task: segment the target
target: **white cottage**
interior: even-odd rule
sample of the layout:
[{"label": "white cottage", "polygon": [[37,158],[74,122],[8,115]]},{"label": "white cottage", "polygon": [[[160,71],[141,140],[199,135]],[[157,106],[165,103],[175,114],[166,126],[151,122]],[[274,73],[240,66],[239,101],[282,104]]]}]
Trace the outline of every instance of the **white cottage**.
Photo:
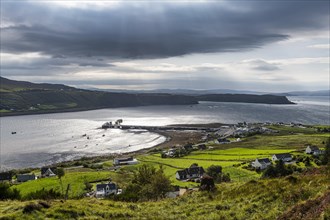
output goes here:
[{"label": "white cottage", "polygon": [[272,160],[275,161],[282,160],[284,162],[288,162],[292,161],[292,158],[291,154],[287,153],[284,153],[280,154],[275,154],[272,156]]},{"label": "white cottage", "polygon": [[316,156],[322,154],[322,150],[321,150],[316,146],[307,146],[305,152],[307,154],[312,154]]},{"label": "white cottage", "polygon": [[251,163],[252,167],[256,168],[257,169],[265,169],[269,166],[271,165],[271,161],[267,158],[258,159],[258,158],[253,162]]},{"label": "white cottage", "polygon": [[103,184],[97,184],[96,187],[96,196],[97,198],[101,198],[112,194],[116,194],[117,192],[117,187],[115,183],[109,182],[111,183]]}]

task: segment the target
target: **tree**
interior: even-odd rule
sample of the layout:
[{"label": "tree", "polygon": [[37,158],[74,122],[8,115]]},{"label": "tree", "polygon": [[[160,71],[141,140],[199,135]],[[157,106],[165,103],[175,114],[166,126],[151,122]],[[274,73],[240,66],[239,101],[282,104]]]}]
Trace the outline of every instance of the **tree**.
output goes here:
[{"label": "tree", "polygon": [[218,165],[210,165],[212,166],[208,167],[206,173],[211,177],[215,180],[214,181],[218,183],[221,182],[222,178],[222,167]]},{"label": "tree", "polygon": [[63,189],[62,177],[65,175],[65,172],[63,168],[57,168],[56,171],[56,173],[60,181],[62,192],[62,194],[64,194]]},{"label": "tree", "polygon": [[214,179],[213,177],[206,175],[202,177],[200,187],[201,190],[211,191],[215,188]]},{"label": "tree", "polygon": [[305,160],[305,166],[311,166],[311,162],[309,157],[308,156]]},{"label": "tree", "polygon": [[172,188],[171,183],[169,179],[165,174],[162,165],[158,170],[152,166],[144,164],[139,167],[135,173],[132,181],[124,191],[125,192],[118,197],[122,199],[128,201],[146,200],[155,199],[161,198],[165,196],[166,192],[169,192]]},{"label": "tree", "polygon": [[164,197],[166,193],[170,191],[172,187],[171,188],[171,183],[170,179],[165,175],[162,165],[156,172],[154,176],[151,179],[151,185],[152,191],[156,197]]},{"label": "tree", "polygon": [[138,167],[137,172],[134,173],[134,177],[132,181],[132,183],[138,184],[141,185],[147,184],[151,182],[151,178],[155,175],[156,171],[156,169],[152,166],[145,164],[141,165],[143,166]]}]

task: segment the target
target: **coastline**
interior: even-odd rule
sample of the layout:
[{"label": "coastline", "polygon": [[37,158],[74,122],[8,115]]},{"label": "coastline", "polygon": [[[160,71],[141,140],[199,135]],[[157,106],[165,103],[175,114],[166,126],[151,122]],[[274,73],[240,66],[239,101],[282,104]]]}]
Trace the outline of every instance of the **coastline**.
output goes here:
[{"label": "coastline", "polygon": [[[93,156],[87,157],[89,156],[83,156],[76,159],[66,160],[59,162],[51,163],[44,166],[58,166],[69,167],[73,164],[78,162],[87,161],[105,161],[110,160],[116,157],[137,156],[137,155],[146,154],[150,152],[154,152],[159,151],[165,148],[179,145],[183,145],[189,143],[195,143],[202,139],[203,133],[202,131],[191,131],[185,130],[181,131],[171,130],[148,130],[148,132],[157,134],[166,138],[164,142],[161,143],[148,148],[144,148],[128,152],[118,153],[108,153],[101,155]],[[10,168],[5,170],[15,170],[17,171],[24,170],[35,170],[42,167],[38,166],[33,167]],[[214,123],[209,125],[214,128]],[[186,126],[190,126],[188,123]]]}]

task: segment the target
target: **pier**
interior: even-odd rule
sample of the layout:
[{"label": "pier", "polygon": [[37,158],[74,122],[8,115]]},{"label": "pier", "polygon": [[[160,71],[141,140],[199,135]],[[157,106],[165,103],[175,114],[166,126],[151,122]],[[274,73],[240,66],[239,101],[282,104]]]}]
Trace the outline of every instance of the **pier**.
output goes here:
[{"label": "pier", "polygon": [[184,130],[201,131],[205,131],[209,132],[211,131],[218,130],[214,128],[202,127],[198,127],[180,126],[152,126],[134,125],[119,125],[115,124],[113,125],[109,123],[106,123],[100,128],[105,129],[120,129],[124,130],[133,129],[140,129],[152,131],[163,130]]}]

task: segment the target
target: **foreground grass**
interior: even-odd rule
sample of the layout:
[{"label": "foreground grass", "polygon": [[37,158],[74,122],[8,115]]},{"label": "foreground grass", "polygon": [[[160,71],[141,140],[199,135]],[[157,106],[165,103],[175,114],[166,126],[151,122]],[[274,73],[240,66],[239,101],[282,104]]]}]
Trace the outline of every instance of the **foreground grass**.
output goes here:
[{"label": "foreground grass", "polygon": [[[32,202],[37,203],[38,201],[21,202],[17,201],[10,201],[0,202],[0,216],[4,219],[83,219],[209,219],[275,219],[299,204],[303,204],[307,201],[313,204],[313,199],[317,198],[329,192],[330,186],[330,178],[324,173],[315,173],[317,174],[300,175],[288,178],[252,181],[244,183],[229,183],[217,185],[217,191],[213,193],[201,192],[194,192],[175,199],[165,199],[161,201],[151,202],[128,203],[124,202],[117,202],[109,200],[100,200],[92,198],[86,198],[79,200],[70,200],[63,202],[56,200],[49,202],[50,208],[43,208],[39,210],[23,214],[23,210],[26,205]],[[311,219],[324,219],[324,215],[329,215],[330,204],[325,204],[324,208],[315,213],[311,213],[313,218]],[[297,213],[301,215],[304,213]]]}]

